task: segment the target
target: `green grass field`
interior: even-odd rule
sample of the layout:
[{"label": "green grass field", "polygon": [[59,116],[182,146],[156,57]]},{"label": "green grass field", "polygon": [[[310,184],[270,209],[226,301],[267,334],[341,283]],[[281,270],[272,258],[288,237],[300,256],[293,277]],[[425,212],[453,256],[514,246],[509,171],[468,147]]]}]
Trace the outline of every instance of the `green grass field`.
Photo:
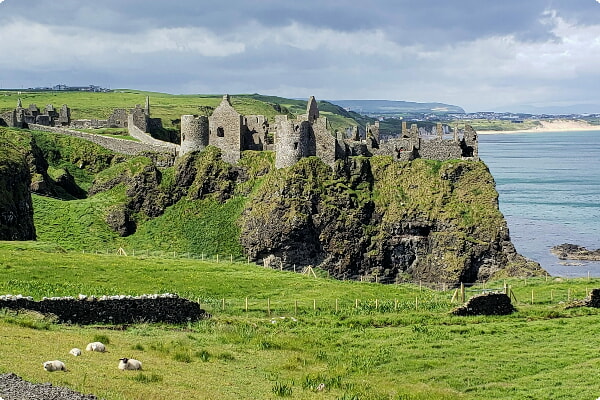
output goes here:
[{"label": "green grass field", "polygon": [[[125,327],[60,325],[34,314],[0,311],[0,373],[13,372],[32,382],[47,382],[109,399],[274,399],[282,397],[304,399],[594,399],[600,394],[595,372],[600,365],[596,330],[600,320],[600,311],[588,308],[564,309],[569,300],[584,298],[589,290],[600,285],[600,279],[515,279],[504,282],[487,282],[487,289],[511,285],[516,296],[518,313],[508,316],[480,317],[451,317],[453,290],[438,292],[414,285],[386,285],[332,280],[226,261],[177,258],[69,252],[54,244],[38,242],[0,242],[0,293],[31,295],[38,300],[45,296],[164,293],[171,292],[197,301],[213,315],[211,319],[177,326],[140,323]],[[80,358],[71,357],[67,351],[98,339],[107,343],[109,353],[84,353]],[[117,371],[118,358],[125,356],[143,361],[144,371]],[[47,373],[40,364],[49,359],[64,360],[70,372]],[[326,389],[316,391],[322,382]]]},{"label": "green grass field", "polygon": [[[144,106],[146,95],[150,97],[151,116],[155,118],[161,118],[164,128],[174,128],[182,115],[190,114],[205,115],[207,107],[214,108],[220,104],[223,95],[176,95],[154,92],[149,92],[126,89],[116,89],[112,92],[104,93],[78,92],[24,92],[0,91],[0,113],[14,109],[20,97],[23,107],[27,107],[31,104],[36,104],[41,110],[48,104],[52,104],[59,109],[64,103],[70,107],[72,119],[106,119],[112,112],[116,108],[132,109],[137,104]],[[232,105],[241,115],[265,115],[270,123],[274,123],[275,115],[288,113],[297,114],[303,114],[306,110],[306,100],[294,100],[268,96],[240,94],[231,96]],[[333,113],[338,110],[328,105],[324,106],[324,115],[331,119],[332,129],[344,129],[357,123],[351,118]]]}]

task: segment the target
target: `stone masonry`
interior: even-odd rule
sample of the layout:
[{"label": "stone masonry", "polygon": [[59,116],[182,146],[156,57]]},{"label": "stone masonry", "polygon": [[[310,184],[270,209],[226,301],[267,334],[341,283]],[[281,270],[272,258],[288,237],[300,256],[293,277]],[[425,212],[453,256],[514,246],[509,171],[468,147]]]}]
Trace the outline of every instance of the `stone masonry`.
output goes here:
[{"label": "stone masonry", "polygon": [[181,156],[187,153],[198,151],[202,151],[205,147],[209,145],[209,122],[208,117],[204,116],[184,115],[181,118],[181,145],[179,155]]},{"label": "stone masonry", "polygon": [[153,323],[157,322],[180,323],[199,320],[210,316],[196,303],[173,294],[162,294],[160,295],[145,295],[136,297],[128,296],[103,296],[99,298],[80,295],[78,299],[72,297],[54,298],[45,298],[38,302],[29,297],[5,295],[0,297],[0,308],[6,308],[14,310],[31,310],[47,315],[55,315],[60,323],[87,324],[100,323],[123,324],[145,322]]}]

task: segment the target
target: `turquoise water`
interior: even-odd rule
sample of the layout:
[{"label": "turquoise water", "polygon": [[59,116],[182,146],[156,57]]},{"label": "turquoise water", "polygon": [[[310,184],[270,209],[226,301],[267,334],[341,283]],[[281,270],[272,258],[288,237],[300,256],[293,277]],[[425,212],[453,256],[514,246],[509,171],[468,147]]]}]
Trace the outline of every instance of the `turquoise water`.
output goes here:
[{"label": "turquoise water", "polygon": [[578,132],[561,132],[479,135],[479,156],[488,166],[496,182],[501,211],[507,220],[512,241],[519,253],[540,263],[551,275],[568,277],[581,276],[600,276],[600,262],[565,261],[559,260],[549,252],[552,246],[564,243],[575,243],[594,250],[600,247],[600,131],[582,131]]}]

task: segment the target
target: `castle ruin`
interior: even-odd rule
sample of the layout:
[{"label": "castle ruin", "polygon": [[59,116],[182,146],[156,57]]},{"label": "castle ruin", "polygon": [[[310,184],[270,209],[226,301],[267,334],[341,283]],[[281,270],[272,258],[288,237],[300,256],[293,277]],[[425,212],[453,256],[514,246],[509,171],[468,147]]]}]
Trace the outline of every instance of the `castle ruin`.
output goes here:
[{"label": "castle ruin", "polygon": [[162,128],[161,118],[150,118],[150,98],[146,97],[145,106],[137,105],[129,111],[120,108],[114,110],[107,120],[72,120],[69,107],[64,104],[58,112],[51,104],[41,111],[33,104],[23,109],[20,98],[16,109],[0,114],[0,125],[19,128],[27,128],[29,124],[50,127],[90,128],[107,127],[127,128],[130,135],[144,143],[169,153],[181,156],[187,153],[199,151],[210,145],[221,149],[223,160],[233,164],[239,161],[243,151],[250,150],[260,151],[275,150],[275,168],[285,168],[293,165],[302,158],[316,156],[331,166],[337,160],[355,156],[366,156],[387,155],[401,161],[409,161],[418,158],[444,160],[466,158],[478,160],[478,145],[477,132],[467,124],[461,132],[457,126],[452,129],[439,123],[435,127],[435,138],[423,137],[416,124],[411,124],[410,129],[403,121],[400,136],[385,140],[380,139],[380,126],[378,121],[363,128],[355,126],[345,132],[333,131],[326,117],[320,116],[317,102],[312,95],[307,102],[306,113],[292,119],[285,115],[276,115],[274,126],[270,126],[266,117],[261,115],[242,115],[233,108],[230,95],[224,95],[222,101],[209,117],[203,116],[185,115],[181,116],[181,140],[180,145],[156,139],[151,134]]},{"label": "castle ruin", "polygon": [[202,116],[185,115],[181,117],[181,144],[180,155],[211,145],[222,149],[222,159],[231,163],[237,162],[241,157],[242,152],[246,150],[255,150],[260,151],[271,150],[273,146],[269,141],[269,125],[266,117],[261,115],[254,115],[244,116],[238,113],[233,107],[229,95],[224,95],[221,102],[208,119],[208,124],[205,123]]},{"label": "castle ruin", "polygon": [[52,104],[47,105],[42,111],[34,104],[30,104],[28,108],[23,108],[21,100],[19,98],[16,109],[0,114],[0,125],[16,128],[26,128],[28,124],[34,124],[46,126],[68,126],[71,122],[70,108],[65,104],[57,111]]}]

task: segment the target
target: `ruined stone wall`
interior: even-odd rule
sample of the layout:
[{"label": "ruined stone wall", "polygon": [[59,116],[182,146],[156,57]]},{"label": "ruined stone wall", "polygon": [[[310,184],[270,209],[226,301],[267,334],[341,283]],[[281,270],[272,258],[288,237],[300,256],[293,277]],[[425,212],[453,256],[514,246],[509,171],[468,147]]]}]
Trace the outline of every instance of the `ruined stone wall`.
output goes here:
[{"label": "ruined stone wall", "polygon": [[259,115],[249,115],[244,118],[244,124],[247,129],[245,130],[243,144],[243,150],[254,150],[259,151],[268,149],[268,139],[269,125],[265,116]]},{"label": "ruined stone wall", "polygon": [[164,294],[162,295],[145,295],[137,297],[127,296],[103,296],[99,298],[83,296],[77,299],[71,297],[57,298],[45,298],[41,301],[37,302],[30,297],[14,296],[8,295],[0,297],[0,308],[6,308],[14,310],[31,310],[47,315],[55,315],[60,323],[87,324],[101,323],[118,324],[124,324],[146,322],[154,323],[158,322],[177,323],[182,323],[199,320],[210,316],[196,303],[173,294]]},{"label": "ruined stone wall", "polygon": [[149,152],[155,152],[168,153],[175,157],[175,149],[163,146],[157,146],[150,144],[137,142],[129,140],[109,137],[100,135],[82,132],[64,128],[43,126],[31,124],[29,127],[31,129],[62,134],[84,139],[97,144],[112,151],[123,154],[134,155]]},{"label": "ruined stone wall", "polygon": [[209,144],[217,147],[222,150],[222,159],[227,162],[231,163],[235,163],[241,158],[243,128],[244,117],[236,111],[231,105],[229,95],[224,95],[222,101],[209,118]]},{"label": "ruined stone wall", "polygon": [[459,159],[462,157],[462,149],[459,142],[452,140],[447,140],[436,138],[434,139],[421,141],[421,144],[418,153],[421,158],[444,161],[444,160]]},{"label": "ruined stone wall", "polygon": [[190,152],[201,151],[209,144],[209,124],[208,117],[204,116],[184,115],[181,118],[181,139],[180,156]]},{"label": "ruined stone wall", "polygon": [[16,110],[13,110],[0,114],[0,119],[1,119],[5,122],[6,126],[16,128],[20,128],[23,126],[18,122],[17,117]]},{"label": "ruined stone wall", "polygon": [[92,129],[103,128],[108,127],[107,120],[89,119],[81,119],[79,120],[72,120],[68,127],[75,129]]},{"label": "ruined stone wall", "polygon": [[466,125],[463,136],[463,155],[466,157],[472,157],[477,160],[479,159],[478,154],[478,140],[476,131],[469,125]]},{"label": "ruined stone wall", "polygon": [[328,122],[326,117],[319,117],[313,122],[312,127],[316,141],[316,155],[325,163],[331,166],[334,165],[336,158],[336,139],[328,129]]},{"label": "ruined stone wall", "polygon": [[108,117],[107,122],[107,127],[112,128],[126,128],[128,124],[128,118],[127,111],[122,108],[117,108],[119,109],[114,109],[110,116]]},{"label": "ruined stone wall", "polygon": [[140,130],[145,133],[149,132],[148,125],[148,116],[139,104],[133,109],[132,109],[128,115],[128,127],[134,125]]},{"label": "ruined stone wall", "polygon": [[401,138],[396,138],[385,141],[381,141],[379,144],[379,148],[373,151],[375,155],[383,155],[392,156],[395,160],[402,161],[410,161],[418,156],[418,150],[421,145],[421,138],[414,139],[409,137],[403,137]]},{"label": "ruined stone wall", "polygon": [[129,114],[128,119],[128,131],[129,135],[137,139],[146,144],[153,146],[155,148],[159,148],[163,150],[153,150],[158,151],[178,153],[180,146],[173,143],[167,142],[162,141],[154,138],[142,130],[136,125],[135,121],[135,117],[133,114]]}]

